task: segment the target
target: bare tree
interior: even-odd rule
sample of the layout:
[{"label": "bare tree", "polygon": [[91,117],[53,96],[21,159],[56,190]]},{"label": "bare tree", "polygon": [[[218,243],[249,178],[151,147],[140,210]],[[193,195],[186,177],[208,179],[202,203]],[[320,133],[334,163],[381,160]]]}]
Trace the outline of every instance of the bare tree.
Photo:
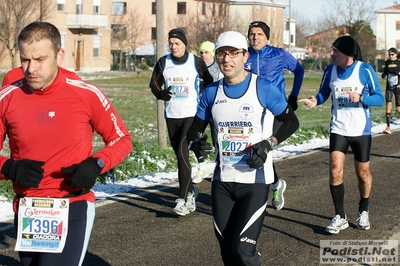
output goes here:
[{"label": "bare tree", "polygon": [[349,29],[349,34],[356,39],[360,46],[363,56],[364,61],[372,64],[375,62],[376,50],[376,41],[370,25],[372,20],[374,19],[374,7],[375,1],[357,0],[334,0],[328,1],[324,8],[323,15],[325,24],[331,28],[336,28],[339,26],[345,26]]},{"label": "bare tree", "polygon": [[113,66],[118,66],[118,70],[122,70],[123,64],[122,66],[123,58],[123,53],[126,52],[126,44],[125,39],[126,41],[127,31],[126,26],[124,22],[124,16],[113,17],[111,24],[111,45],[113,60]]},{"label": "bare tree", "polygon": [[221,33],[228,30],[229,18],[229,12],[228,5],[224,4],[217,2],[219,3],[207,3],[205,11],[203,16],[201,9],[194,12],[185,16],[171,17],[168,18],[168,23],[171,29],[177,27],[181,28],[185,31],[188,42],[188,47],[187,47],[189,51],[197,51],[197,50],[202,41],[209,41],[214,42]]},{"label": "bare tree", "polygon": [[270,35],[269,44],[273,46],[279,47],[283,47],[284,46],[283,41],[283,31],[282,27],[280,27],[275,23],[273,23],[269,25],[270,29]]},{"label": "bare tree", "polygon": [[192,37],[194,41],[193,40],[193,44],[197,49],[202,41],[208,41],[215,42],[215,41],[221,33],[228,30],[229,14],[229,10],[227,5],[221,4],[209,4],[206,10],[206,14],[202,16],[198,19],[197,25],[192,24],[191,28],[192,28],[191,32],[194,33]]},{"label": "bare tree", "polygon": [[133,9],[124,15],[120,16],[115,16],[112,20],[111,24],[112,29],[111,38],[114,58],[113,58],[115,66],[119,61],[119,71],[123,68],[124,57],[124,53],[128,54],[127,60],[125,63],[129,62],[130,59],[129,54],[134,52],[134,50],[144,43],[145,39],[148,25],[146,18],[136,9]]},{"label": "bare tree", "polygon": [[326,35],[324,31],[322,34],[318,36],[318,35],[312,38],[308,38],[308,47],[312,49],[310,53],[315,60],[314,59],[314,64],[311,68],[314,70],[323,70],[324,68],[330,61],[329,53],[332,42],[332,34],[328,33]]},{"label": "bare tree", "polygon": [[127,28],[126,43],[127,46],[134,56],[136,56],[134,53],[135,49],[142,45],[143,45],[146,40],[145,38],[146,32],[149,32],[148,27],[151,24],[148,22],[148,18],[142,15],[142,14],[143,13],[136,9],[129,11],[126,21]]},{"label": "bare tree", "polygon": [[331,46],[335,39],[345,35],[349,35],[355,38],[358,42],[361,48],[364,61],[373,64],[376,52],[375,45],[375,37],[372,32],[370,24],[374,16],[373,11],[374,1],[364,0],[333,0],[325,3],[321,11],[321,16],[313,24],[308,26],[315,32],[307,37],[307,43],[310,53],[310,57],[315,58],[314,67],[322,70],[326,65],[330,63],[330,56]]},{"label": "bare tree", "polygon": [[311,28],[312,23],[310,19],[304,16],[298,12],[297,11],[293,11],[292,13],[292,17],[296,20],[296,46],[301,47],[306,47],[307,43],[307,36],[311,35],[313,31],[312,26]]},{"label": "bare tree", "polygon": [[229,15],[230,19],[229,30],[232,30],[240,32],[246,36],[247,36],[247,33],[249,25],[249,19],[245,18],[241,13],[237,11],[231,12],[233,11],[228,11],[230,12]]},{"label": "bare tree", "polygon": [[369,63],[373,65],[375,64],[375,59],[377,54],[376,47],[376,38],[373,33],[371,26],[367,23],[363,21],[358,21],[354,23],[349,27],[349,32],[351,36],[352,36],[356,39],[360,46],[362,54],[363,60],[365,62]]},{"label": "bare tree", "polygon": [[374,10],[375,0],[333,0],[325,2],[322,13],[324,21],[328,22],[331,27],[342,25],[350,25],[359,21],[363,21],[369,25],[374,18]]},{"label": "bare tree", "polygon": [[13,68],[15,68],[17,64],[16,56],[19,52],[17,40],[19,32],[29,23],[40,20],[44,20],[47,18],[52,2],[51,0],[32,0],[28,1],[24,0],[14,0],[12,1],[4,0],[0,2],[0,25],[1,29],[0,34],[0,42],[5,46],[5,50],[8,52],[11,62]]}]

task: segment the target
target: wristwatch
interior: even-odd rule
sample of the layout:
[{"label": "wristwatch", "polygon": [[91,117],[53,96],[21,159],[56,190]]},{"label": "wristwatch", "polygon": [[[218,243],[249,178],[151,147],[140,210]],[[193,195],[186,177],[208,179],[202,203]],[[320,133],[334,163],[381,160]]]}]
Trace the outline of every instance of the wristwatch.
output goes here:
[{"label": "wristwatch", "polygon": [[364,96],[362,94],[360,97],[360,102],[363,102],[364,98]]},{"label": "wristwatch", "polygon": [[102,159],[100,158],[96,158],[96,162],[98,166],[102,169],[103,169],[105,165]]},{"label": "wristwatch", "polygon": [[273,138],[271,137],[270,136],[267,140],[271,143],[271,149],[275,149],[277,145],[277,144]]}]

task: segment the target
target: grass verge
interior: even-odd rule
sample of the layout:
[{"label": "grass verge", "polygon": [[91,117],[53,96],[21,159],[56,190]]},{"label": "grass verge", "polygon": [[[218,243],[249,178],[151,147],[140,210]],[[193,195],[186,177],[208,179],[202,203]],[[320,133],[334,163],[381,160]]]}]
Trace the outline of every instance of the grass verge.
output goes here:
[{"label": "grass verge", "polygon": [[[85,74],[77,73],[86,81],[94,84],[105,92],[129,129],[132,136],[133,150],[129,156],[120,164],[114,168],[116,180],[122,180],[159,172],[177,171],[175,155],[171,147],[161,149],[158,144],[157,115],[157,101],[148,87],[151,72],[108,72],[107,73]],[[317,137],[322,138],[329,136],[329,125],[331,104],[328,102],[311,110],[307,109],[304,105],[300,105],[296,113],[300,122],[300,129],[280,145],[294,145],[303,143]],[[300,93],[299,99],[315,95],[318,91],[322,73],[319,75],[305,76]],[[11,181],[0,182],[0,195],[10,200],[14,194],[11,187]],[[373,107],[374,122],[382,124],[385,120],[385,107]],[[101,137],[95,134],[93,141],[94,150],[102,149],[103,144]],[[293,82],[293,76],[289,74],[286,78],[287,84],[287,93],[290,93]],[[1,155],[7,155],[8,151],[6,143]],[[213,160],[215,156],[211,156],[208,160]],[[194,155],[190,160],[194,162]],[[4,76],[0,75],[1,81]]]}]

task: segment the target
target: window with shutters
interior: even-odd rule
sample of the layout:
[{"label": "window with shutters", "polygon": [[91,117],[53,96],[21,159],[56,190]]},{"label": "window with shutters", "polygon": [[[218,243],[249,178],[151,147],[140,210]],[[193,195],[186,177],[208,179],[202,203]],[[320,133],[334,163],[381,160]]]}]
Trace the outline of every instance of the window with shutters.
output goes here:
[{"label": "window with shutters", "polygon": [[93,39],[93,57],[95,58],[99,58],[100,56],[100,45],[101,41],[99,40],[101,40],[100,36],[94,36]]}]

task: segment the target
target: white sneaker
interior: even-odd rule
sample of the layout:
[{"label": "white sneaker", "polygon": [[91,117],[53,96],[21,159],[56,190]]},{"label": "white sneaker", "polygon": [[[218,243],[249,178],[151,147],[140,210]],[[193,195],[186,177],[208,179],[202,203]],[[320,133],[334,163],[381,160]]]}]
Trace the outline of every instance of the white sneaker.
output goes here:
[{"label": "white sneaker", "polygon": [[199,164],[197,171],[197,173],[193,175],[192,179],[192,183],[197,184],[203,181],[201,180],[203,179],[201,173],[200,166]]},{"label": "white sneaker", "polygon": [[390,127],[387,126],[383,131],[383,133],[387,134],[391,134],[391,132]]},{"label": "white sneaker", "polygon": [[198,191],[197,187],[193,186],[193,192],[189,192],[187,197],[186,204],[187,210],[190,212],[192,212],[196,210],[196,199],[198,195]]},{"label": "white sneaker", "polygon": [[346,229],[349,225],[347,220],[347,216],[344,217],[346,218],[340,218],[340,215],[335,215],[335,216],[332,220],[330,225],[326,227],[326,232],[333,234],[337,234],[342,230]]},{"label": "white sneaker", "polygon": [[358,211],[358,217],[357,221],[358,221],[357,227],[358,229],[369,230],[370,228],[369,217],[369,213],[368,211],[364,211],[360,214]]},{"label": "white sneaker", "polygon": [[192,177],[192,181],[194,184],[198,184],[198,183],[202,182],[203,179],[208,177],[210,173],[209,172],[207,168],[208,167],[201,167],[202,163],[199,163],[198,165],[196,174]]},{"label": "white sneaker", "polygon": [[177,203],[175,207],[175,208],[172,209],[172,214],[182,216],[184,216],[190,213],[186,205],[185,199],[179,198],[178,199],[174,201]]}]

